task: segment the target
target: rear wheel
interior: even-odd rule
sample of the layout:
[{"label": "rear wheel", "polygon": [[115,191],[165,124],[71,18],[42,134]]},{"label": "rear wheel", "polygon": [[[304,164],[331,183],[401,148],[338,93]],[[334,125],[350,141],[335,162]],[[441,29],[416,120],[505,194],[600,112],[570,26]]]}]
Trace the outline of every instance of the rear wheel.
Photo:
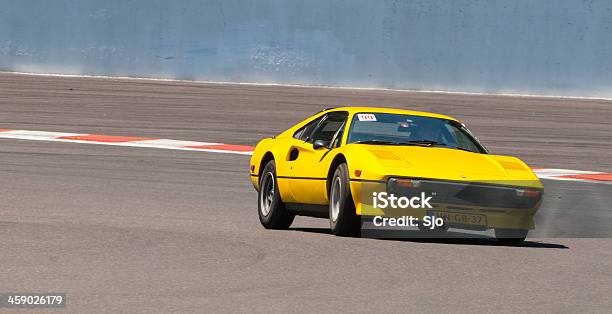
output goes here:
[{"label": "rear wheel", "polygon": [[497,241],[503,244],[518,244],[523,243],[527,236],[528,230],[522,229],[506,229],[498,228],[494,230]]},{"label": "rear wheel", "polygon": [[342,162],[336,169],[332,178],[330,189],[329,213],[330,219],[330,226],[333,234],[340,236],[359,236],[361,223],[359,217],[356,213],[355,206],[352,197],[349,184],[348,168],[346,164]]},{"label": "rear wheel", "polygon": [[262,172],[259,183],[258,200],[258,214],[261,224],[268,229],[288,229],[295,217],[295,215],[287,211],[281,199],[276,175],[274,159],[267,163]]}]

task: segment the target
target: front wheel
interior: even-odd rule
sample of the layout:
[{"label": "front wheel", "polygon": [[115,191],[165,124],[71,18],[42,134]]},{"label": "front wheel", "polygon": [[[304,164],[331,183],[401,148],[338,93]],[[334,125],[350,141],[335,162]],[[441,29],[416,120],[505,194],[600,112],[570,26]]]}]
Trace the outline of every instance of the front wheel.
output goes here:
[{"label": "front wheel", "polygon": [[260,178],[258,196],[258,214],[261,224],[267,229],[288,229],[295,217],[295,215],[287,211],[281,199],[276,174],[274,160],[270,160],[265,166]]},{"label": "front wheel", "polygon": [[506,229],[498,228],[494,230],[497,241],[503,244],[508,244],[515,245],[524,242],[527,236],[528,230],[522,229]]},{"label": "front wheel", "polygon": [[348,166],[344,163],[337,167],[332,178],[330,189],[329,214],[330,220],[330,226],[333,234],[340,236],[359,236],[361,224],[359,217],[356,213],[355,206],[352,197],[349,184],[350,182],[348,174]]}]

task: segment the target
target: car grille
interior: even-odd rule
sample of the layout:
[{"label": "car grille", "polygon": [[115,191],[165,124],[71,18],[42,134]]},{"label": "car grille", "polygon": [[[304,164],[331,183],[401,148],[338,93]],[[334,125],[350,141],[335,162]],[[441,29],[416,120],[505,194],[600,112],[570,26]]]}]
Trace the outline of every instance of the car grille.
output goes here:
[{"label": "car grille", "polygon": [[[525,188],[518,186],[507,186],[467,182],[441,181],[420,179],[398,178],[390,178],[387,183],[387,192],[395,195],[398,197],[404,196],[409,197],[419,196],[423,192],[428,196],[432,196],[431,204],[444,204],[466,206],[525,209],[534,207],[540,201],[542,194],[540,189]],[[530,193],[528,198],[525,192],[527,189]]]}]

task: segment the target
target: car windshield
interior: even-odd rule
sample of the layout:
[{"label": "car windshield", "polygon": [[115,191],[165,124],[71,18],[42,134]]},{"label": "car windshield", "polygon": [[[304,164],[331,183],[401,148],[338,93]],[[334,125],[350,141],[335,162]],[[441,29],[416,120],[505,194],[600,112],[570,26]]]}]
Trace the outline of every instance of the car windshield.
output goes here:
[{"label": "car windshield", "polygon": [[348,135],[347,144],[353,143],[368,144],[391,145],[414,145],[430,147],[441,147],[464,150],[479,153],[486,153],[486,151],[463,125],[455,121],[438,118],[410,115],[379,113],[359,113],[354,115]]}]

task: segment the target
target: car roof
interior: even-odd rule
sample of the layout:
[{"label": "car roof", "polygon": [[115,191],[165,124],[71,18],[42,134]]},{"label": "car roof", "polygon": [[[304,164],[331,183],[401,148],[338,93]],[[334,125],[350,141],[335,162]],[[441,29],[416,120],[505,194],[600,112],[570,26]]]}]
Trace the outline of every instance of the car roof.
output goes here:
[{"label": "car roof", "polygon": [[340,107],[326,110],[326,112],[341,111],[347,111],[351,114],[363,112],[372,113],[379,113],[400,114],[421,116],[437,118],[450,120],[457,121],[455,118],[445,115],[427,112],[415,111],[410,110],[393,108],[373,107],[366,107],[348,106],[346,107]]}]

